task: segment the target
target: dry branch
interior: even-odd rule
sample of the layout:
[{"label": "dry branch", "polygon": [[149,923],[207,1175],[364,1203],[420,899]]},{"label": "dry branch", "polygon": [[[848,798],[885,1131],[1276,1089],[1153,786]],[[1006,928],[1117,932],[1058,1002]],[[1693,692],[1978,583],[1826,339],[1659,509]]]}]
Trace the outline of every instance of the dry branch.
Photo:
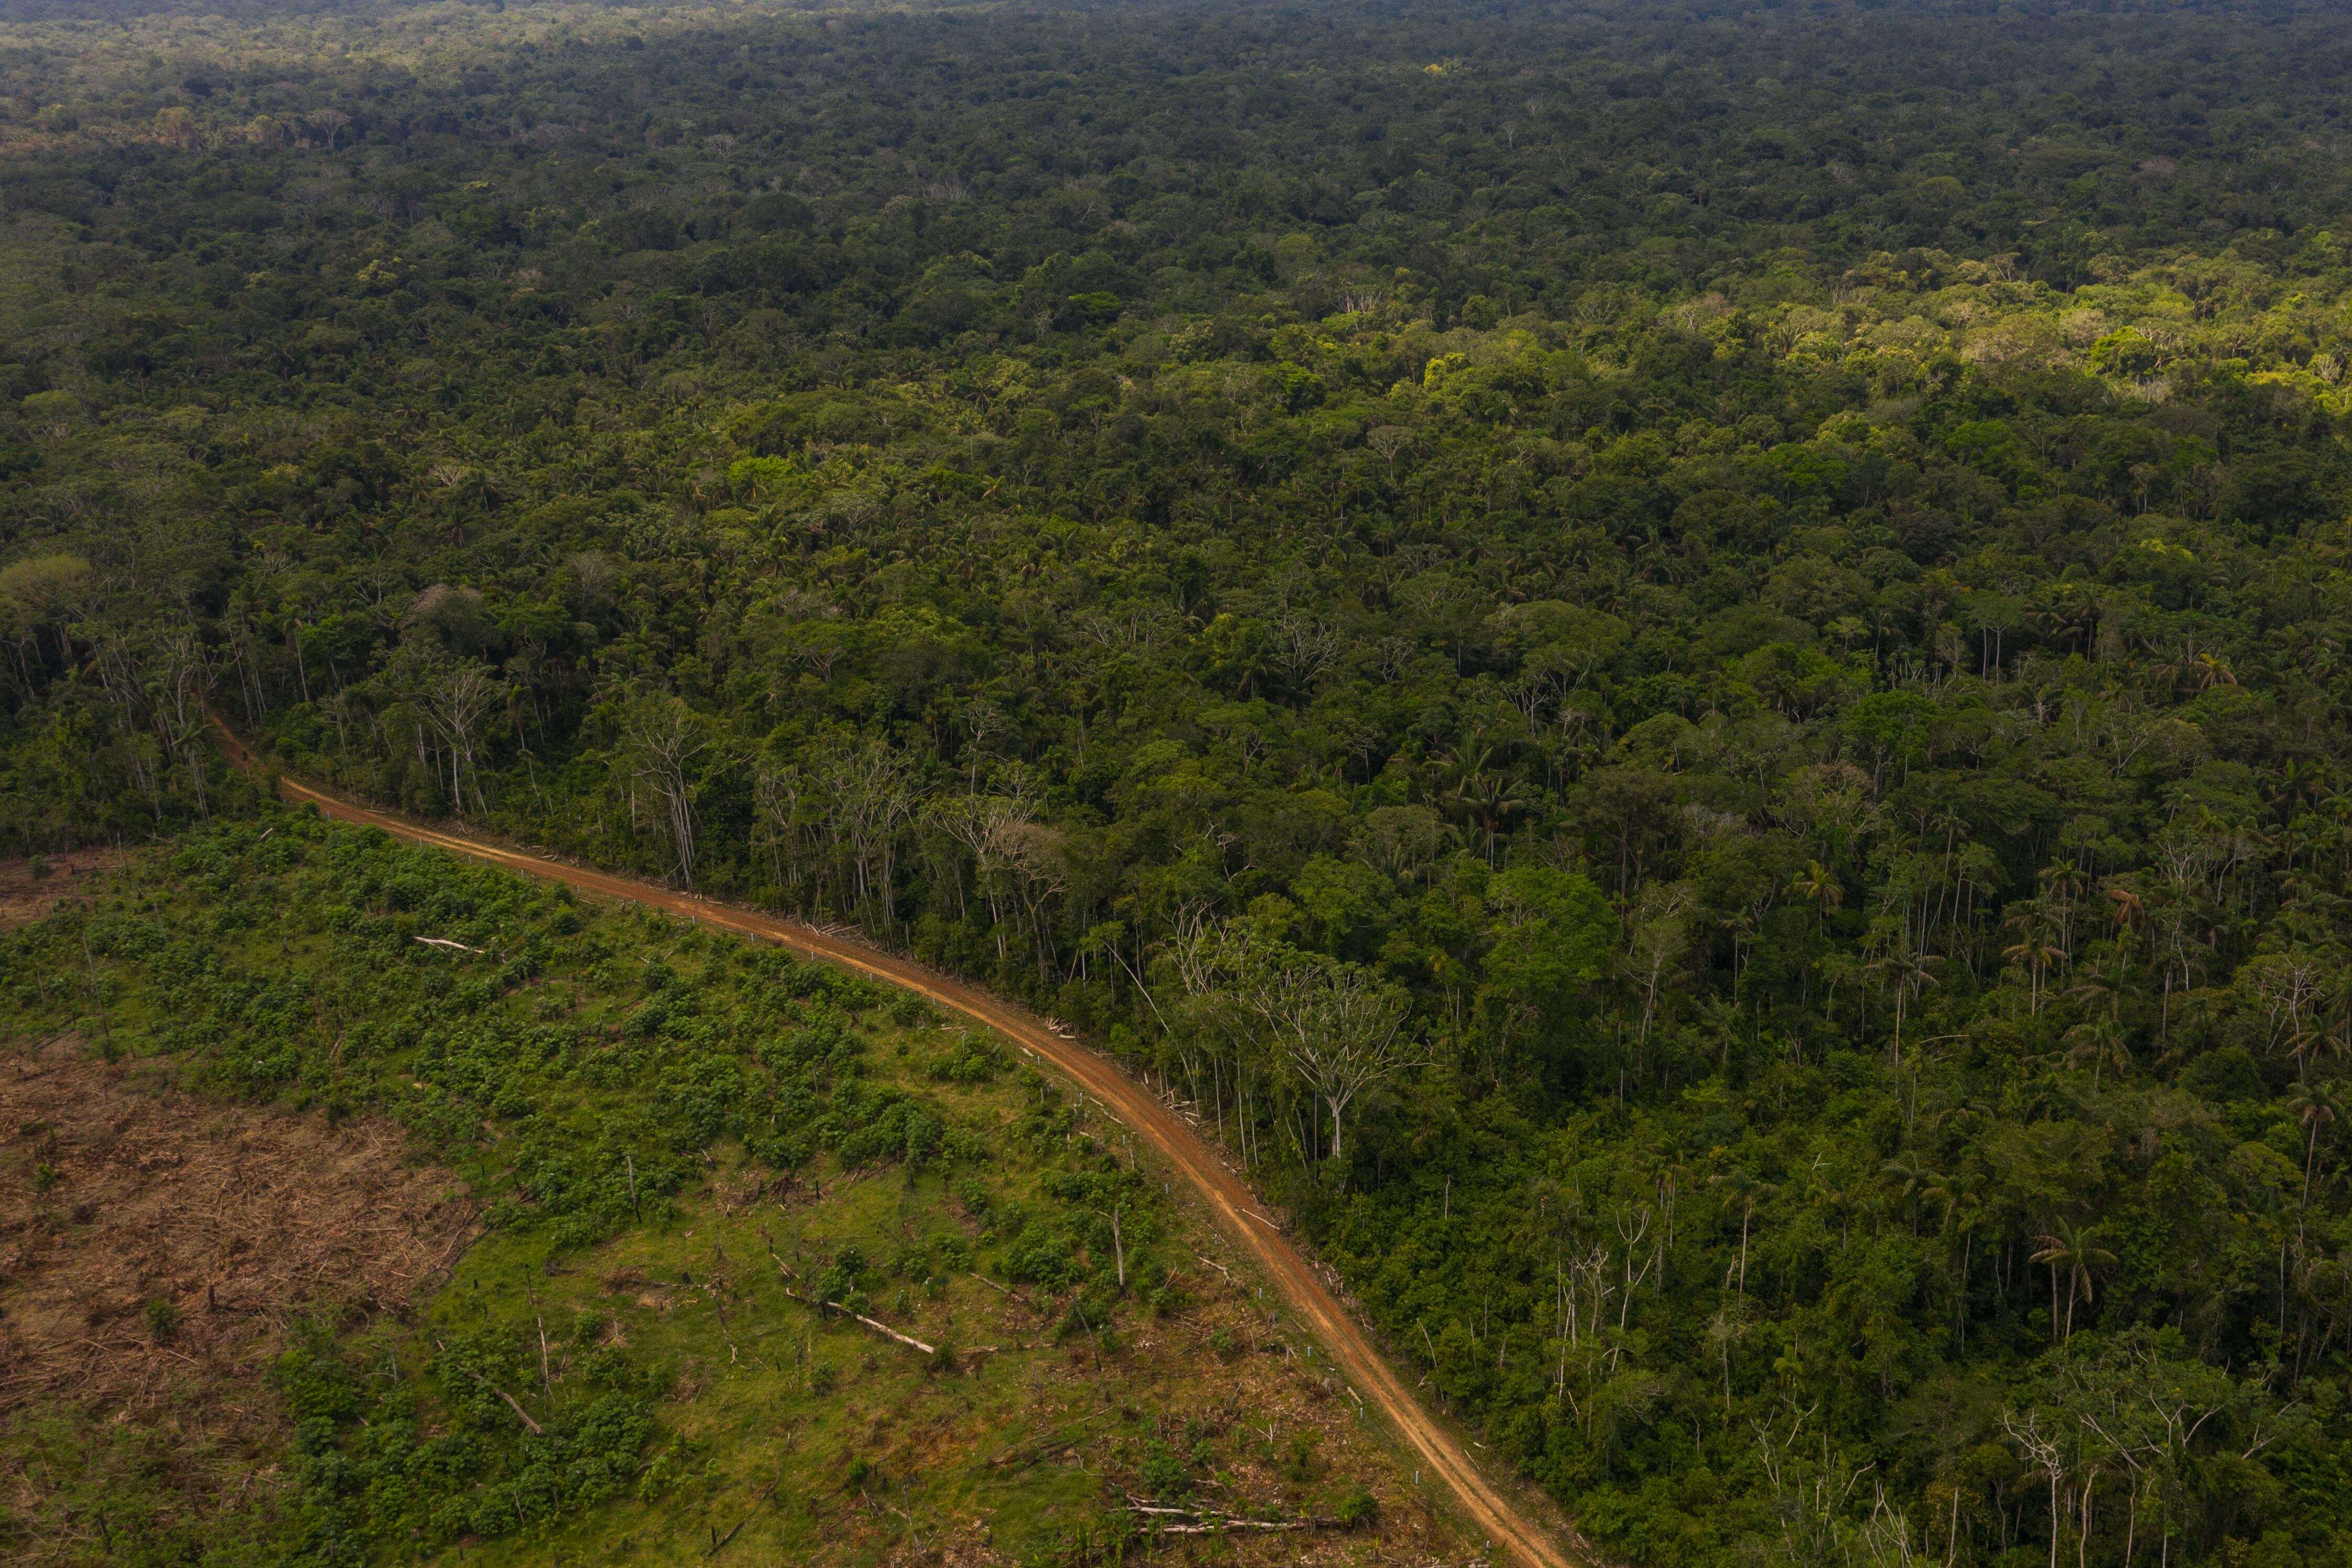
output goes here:
[{"label": "dry branch", "polygon": [[[938,1348],[902,1333],[876,1320],[853,1311],[836,1301],[820,1301],[812,1296],[804,1296],[786,1286],[783,1292],[795,1300],[821,1310],[829,1310],[852,1319],[873,1332],[929,1356],[936,1357],[940,1354]],[[1018,1346],[983,1345],[950,1351],[952,1355],[975,1357],[1023,1347]]]},{"label": "dry branch", "polygon": [[1321,1528],[1345,1528],[1343,1521],[1333,1519],[1276,1521],[1255,1520],[1187,1507],[1173,1507],[1153,1504],[1129,1493],[1129,1508],[1131,1512],[1154,1519],[1192,1520],[1192,1524],[1157,1524],[1153,1527],[1158,1533],[1188,1535],[1213,1533],[1224,1530],[1249,1530],[1282,1532],[1316,1530]]},{"label": "dry branch", "polygon": [[530,1416],[512,1396],[496,1385],[490,1384],[479,1373],[468,1371],[467,1375],[501,1398],[534,1435],[543,1435],[543,1427]]},{"label": "dry branch", "polygon": [[992,1469],[1002,1469],[1028,1463],[1055,1448],[1074,1448],[1086,1437],[1087,1429],[1102,1417],[1098,1415],[1087,1418],[1066,1431],[1051,1431],[991,1458],[988,1463]]}]

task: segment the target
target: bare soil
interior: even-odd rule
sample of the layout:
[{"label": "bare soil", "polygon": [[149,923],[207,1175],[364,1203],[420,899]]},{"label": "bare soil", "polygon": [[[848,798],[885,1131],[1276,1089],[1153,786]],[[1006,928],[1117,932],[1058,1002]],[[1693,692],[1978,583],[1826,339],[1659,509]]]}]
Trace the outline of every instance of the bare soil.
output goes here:
[{"label": "bare soil", "polygon": [[68,1037],[0,1053],[0,1411],[55,1400],[139,1423],[171,1417],[184,1430],[253,1434],[277,1422],[258,1376],[296,1315],[317,1314],[343,1322],[379,1312],[404,1312],[418,1291],[430,1288],[473,1234],[474,1207],[447,1170],[404,1164],[405,1133],[387,1122],[359,1120],[334,1126],[319,1115],[205,1102],[176,1091],[153,1070],[92,1060]]},{"label": "bare soil", "polygon": [[124,857],[115,850],[100,848],[63,852],[41,858],[42,874],[36,876],[33,861],[26,859],[0,860],[0,930],[14,929],[47,916],[62,904],[76,902],[87,894],[88,885],[95,877],[121,869]]}]

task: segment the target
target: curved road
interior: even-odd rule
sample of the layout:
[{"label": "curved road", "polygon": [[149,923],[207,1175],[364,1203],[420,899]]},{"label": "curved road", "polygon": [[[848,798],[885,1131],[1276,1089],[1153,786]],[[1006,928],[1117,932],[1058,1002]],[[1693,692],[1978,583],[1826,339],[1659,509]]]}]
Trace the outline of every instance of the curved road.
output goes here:
[{"label": "curved road", "polygon": [[[1423,1409],[1303,1257],[1262,1214],[1243,1182],[1162,1103],[1108,1061],[995,997],[912,963],[784,918],[706,900],[651,883],[564,863],[413,823],[373,810],[281,775],[283,795],[313,803],[323,815],[597,894],[654,905],[876,977],[992,1028],[1052,1062],[1159,1152],[1210,1206],[1222,1227],[1255,1261],[1348,1376],[1389,1416],[1424,1464],[1449,1488],[1472,1522],[1528,1568],[1584,1568],[1484,1479],[1454,1437]],[[239,767],[250,768],[252,758],[242,742],[215,714],[213,720],[224,748]]]}]

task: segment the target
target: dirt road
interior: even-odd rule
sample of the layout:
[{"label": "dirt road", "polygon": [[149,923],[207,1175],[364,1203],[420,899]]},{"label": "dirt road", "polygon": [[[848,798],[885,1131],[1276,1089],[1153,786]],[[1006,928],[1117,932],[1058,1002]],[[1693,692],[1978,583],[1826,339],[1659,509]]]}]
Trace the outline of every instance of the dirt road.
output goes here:
[{"label": "dirt road", "polygon": [[[1429,1470],[1454,1493],[1470,1521],[1520,1563],[1535,1568],[1582,1568],[1581,1560],[1564,1550],[1483,1478],[1455,1438],[1423,1409],[1303,1257],[1263,1214],[1244,1183],[1157,1096],[1083,1045],[1055,1033],[1035,1017],[978,989],[892,956],[786,919],[428,828],[367,809],[288,777],[280,778],[282,797],[314,803],[324,815],[603,895],[632,900],[790,948],[898,985],[996,1030],[1048,1061],[1159,1153],[1209,1204],[1221,1226],[1253,1259],[1357,1389],[1391,1420]],[[240,767],[251,766],[247,747],[215,716],[222,746]]]}]

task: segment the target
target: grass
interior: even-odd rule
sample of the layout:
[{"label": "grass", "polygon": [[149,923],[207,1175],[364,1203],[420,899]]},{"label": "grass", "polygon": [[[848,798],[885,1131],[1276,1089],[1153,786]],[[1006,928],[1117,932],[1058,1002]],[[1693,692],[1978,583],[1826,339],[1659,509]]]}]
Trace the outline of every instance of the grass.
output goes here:
[{"label": "grass", "polygon": [[[1060,1298],[939,1264],[984,1248],[989,1229],[955,1194],[973,1178],[814,1162],[782,1202],[728,1150],[718,1155],[708,1184],[665,1223],[628,1230],[551,1276],[530,1235],[493,1236],[476,1247],[427,1318],[450,1328],[474,1318],[552,1322],[550,1385],[562,1384],[580,1349],[569,1324],[588,1323],[591,1343],[621,1343],[675,1375],[658,1486],[537,1537],[512,1537],[466,1553],[481,1563],[684,1562],[725,1541],[724,1554],[750,1563],[867,1563],[947,1545],[989,1548],[1014,1561],[1083,1555],[1084,1542],[1114,1537],[1113,1514],[1152,1467],[1172,1503],[1206,1497],[1270,1519],[1338,1518],[1360,1490],[1388,1493],[1382,1511],[1411,1540],[1432,1530],[1348,1399],[1225,1279],[1203,1263],[1176,1275],[1168,1313],[1126,1312],[1087,1333]],[[793,1297],[849,1250],[885,1266],[867,1312],[935,1348],[1004,1346],[954,1368]],[[959,1124],[1010,1144],[1045,1083],[932,1090],[930,1100]],[[1041,1202],[1037,1167],[999,1159],[985,1183],[992,1206]],[[898,1030],[881,1036],[886,1062],[910,1065],[920,1042]],[[1223,1246],[1179,1217],[1168,1239],[1219,1253]],[[1240,1548],[1251,1559],[1296,1560],[1269,1541]],[[1386,1555],[1379,1531],[1364,1531],[1367,1561]]]},{"label": "grass", "polygon": [[[1341,1385],[1263,1312],[1255,1282],[1197,1212],[1108,1124],[987,1038],[892,994],[638,909],[588,906],[514,877],[290,812],[210,830],[75,887],[79,903],[1,938],[0,1024],[23,1057],[82,1044],[152,1093],[197,1092],[220,1109],[187,1132],[219,1142],[222,1117],[302,1114],[360,1132],[392,1121],[487,1227],[451,1269],[372,1301],[330,1286],[267,1303],[283,1346],[266,1377],[210,1361],[205,1280],[171,1280],[145,1301],[106,1305],[131,1364],[199,1368],[116,1413],[54,1396],[17,1404],[0,1425],[17,1546],[65,1562],[790,1563],[1425,1560],[1459,1543]],[[1143,1524],[1211,1518],[1316,1522],[1314,1531],[1139,1539]],[[257,1413],[248,1427],[190,1437],[231,1389]],[[939,1350],[929,1356],[813,1302],[822,1295]],[[0,1312],[36,1279],[0,1284]],[[1136,1500],[1198,1513],[1139,1515]]]}]

